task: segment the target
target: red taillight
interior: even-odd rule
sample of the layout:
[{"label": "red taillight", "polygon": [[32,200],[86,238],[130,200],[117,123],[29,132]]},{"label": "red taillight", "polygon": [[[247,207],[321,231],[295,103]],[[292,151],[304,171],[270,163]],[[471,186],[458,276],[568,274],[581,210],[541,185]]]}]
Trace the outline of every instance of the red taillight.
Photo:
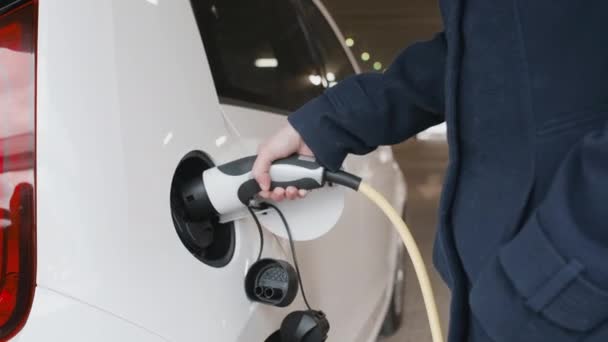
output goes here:
[{"label": "red taillight", "polygon": [[37,11],[36,1],[9,1],[10,8],[2,8],[4,1],[0,0],[0,340],[4,341],[15,335],[24,325],[30,310],[35,289],[36,269],[35,172],[35,159],[36,53]]}]

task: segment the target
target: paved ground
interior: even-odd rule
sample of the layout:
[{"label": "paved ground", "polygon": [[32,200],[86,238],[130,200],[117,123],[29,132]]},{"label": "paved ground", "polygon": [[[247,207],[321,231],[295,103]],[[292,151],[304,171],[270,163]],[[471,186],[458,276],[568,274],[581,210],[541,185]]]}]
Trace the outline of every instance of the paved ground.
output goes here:
[{"label": "paved ground", "polygon": [[[447,318],[449,299],[449,292],[432,266],[432,248],[436,227],[436,215],[438,202],[447,159],[447,148],[445,143],[411,141],[395,147],[394,151],[408,182],[408,194],[409,198],[406,210],[406,217],[416,239],[420,246],[427,265],[431,271],[432,280],[440,311],[443,317],[444,331],[447,324]],[[384,342],[424,342],[431,341],[427,319],[419,287],[412,268],[408,260],[407,286],[405,292],[405,312],[403,324],[397,335],[380,341]]]}]

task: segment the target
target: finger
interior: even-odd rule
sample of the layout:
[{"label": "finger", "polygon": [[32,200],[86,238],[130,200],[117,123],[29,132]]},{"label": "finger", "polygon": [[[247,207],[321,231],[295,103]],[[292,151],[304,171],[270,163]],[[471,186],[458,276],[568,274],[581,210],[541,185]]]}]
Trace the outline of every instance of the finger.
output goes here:
[{"label": "finger", "polygon": [[285,191],[285,194],[288,199],[293,200],[298,198],[298,190],[296,187],[292,186],[288,186]]},{"label": "finger", "polygon": [[271,194],[271,200],[279,202],[285,199],[285,189],[280,187],[278,187],[273,190]]},{"label": "finger", "polygon": [[272,162],[274,158],[270,152],[266,152],[267,150],[262,147],[255,161],[252,169],[252,173],[254,177],[259,184],[261,189],[264,191],[268,191],[270,187],[271,180],[269,172]]},{"label": "finger", "polygon": [[269,199],[271,195],[271,192],[269,191],[260,191],[259,196],[265,199]]},{"label": "finger", "polygon": [[308,191],[304,189],[299,189],[298,191],[298,195],[300,198],[304,198],[308,193]]}]

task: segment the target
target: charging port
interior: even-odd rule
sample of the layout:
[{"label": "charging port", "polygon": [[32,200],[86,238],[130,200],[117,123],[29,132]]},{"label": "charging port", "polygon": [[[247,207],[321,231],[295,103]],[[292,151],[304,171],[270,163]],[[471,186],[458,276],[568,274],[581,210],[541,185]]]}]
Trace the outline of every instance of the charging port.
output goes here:
[{"label": "charging port", "polygon": [[185,208],[180,191],[184,184],[197,177],[201,177],[204,170],[215,166],[208,155],[200,151],[192,151],[185,155],[179,163],[173,176],[170,194],[170,205],[173,222],[177,233],[181,241],[191,254],[204,263],[213,267],[222,267],[227,265],[233,257],[235,246],[235,236],[234,225],[230,223],[221,224],[218,217],[209,217],[199,220],[192,220],[186,214]]}]

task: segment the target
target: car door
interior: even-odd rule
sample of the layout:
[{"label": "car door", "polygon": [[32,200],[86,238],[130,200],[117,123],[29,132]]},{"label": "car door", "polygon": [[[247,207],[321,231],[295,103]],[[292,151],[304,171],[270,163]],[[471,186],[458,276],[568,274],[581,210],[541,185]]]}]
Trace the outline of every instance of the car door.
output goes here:
[{"label": "car door", "polygon": [[[246,149],[254,154],[260,142],[285,124],[287,114],[354,72],[356,67],[348,57],[334,30],[320,10],[317,3],[310,1],[225,0],[221,1],[197,1],[196,14],[225,117],[239,135]],[[337,226],[328,234],[318,240],[296,244],[308,297],[313,305],[324,310],[330,318],[331,324],[330,340],[367,341],[376,333],[387,299],[387,291],[394,263],[395,236],[385,218],[367,202],[351,192],[347,197],[345,210]],[[385,148],[366,156],[349,158],[345,166],[351,171],[361,175],[391,198],[395,204],[401,206],[404,197],[403,182],[389,149]],[[279,246],[288,251],[286,241],[279,240]],[[291,306],[303,308],[300,301]]]}]

